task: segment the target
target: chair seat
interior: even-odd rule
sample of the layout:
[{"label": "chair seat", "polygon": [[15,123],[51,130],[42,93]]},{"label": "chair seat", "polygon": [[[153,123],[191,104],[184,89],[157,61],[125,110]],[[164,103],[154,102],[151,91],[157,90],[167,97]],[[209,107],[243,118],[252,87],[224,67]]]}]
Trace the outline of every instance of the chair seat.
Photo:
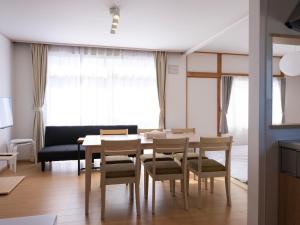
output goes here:
[{"label": "chair seat", "polygon": [[116,155],[118,156],[106,156],[106,163],[109,164],[125,163],[133,163],[132,159],[130,157],[123,155],[125,156],[121,155],[120,156]]},{"label": "chair seat", "polygon": [[[224,171],[226,170],[225,166],[215,160],[211,159],[203,159],[202,162],[202,172],[213,172]],[[194,160],[189,160],[188,163],[190,167],[194,170],[198,171],[198,160]]]},{"label": "chair seat", "polygon": [[135,175],[135,167],[134,163],[120,163],[118,164],[106,164],[105,167],[106,174],[106,178],[119,178],[130,177],[134,177]]},{"label": "chair seat", "polygon": [[[167,155],[159,153],[156,153],[156,161],[173,161],[172,157],[170,156],[172,155]],[[140,156],[141,162],[144,163],[152,162],[153,158],[153,154],[144,154]]]},{"label": "chair seat", "polygon": [[[199,155],[199,153],[189,152],[187,154],[187,160],[191,160],[198,159]],[[183,158],[183,153],[178,153],[173,155],[174,159],[180,162],[182,162]],[[209,159],[205,156],[203,156],[202,159]]]},{"label": "chair seat", "polygon": [[[178,174],[182,173],[182,168],[176,162],[172,160],[173,161],[157,161],[155,162],[156,170],[156,174],[160,175],[173,174]],[[147,168],[145,169],[151,173],[153,173],[153,162],[148,162],[143,165]]]}]

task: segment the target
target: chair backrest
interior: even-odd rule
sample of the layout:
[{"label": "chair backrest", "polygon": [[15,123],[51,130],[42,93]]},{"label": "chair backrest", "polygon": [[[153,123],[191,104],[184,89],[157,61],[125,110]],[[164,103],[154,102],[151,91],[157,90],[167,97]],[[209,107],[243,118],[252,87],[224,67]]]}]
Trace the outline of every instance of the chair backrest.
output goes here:
[{"label": "chair backrest", "polygon": [[187,152],[189,140],[189,138],[180,138],[176,139],[153,139],[153,171],[154,175],[156,173],[155,169],[156,157],[156,153],[164,153],[168,154],[183,153],[183,157],[181,165],[182,167],[182,171],[186,171],[187,165]]},{"label": "chair backrest", "polygon": [[[101,143],[101,147],[102,151],[101,152],[103,157],[102,159],[102,163],[105,163],[105,156],[118,155],[127,155],[125,156],[132,154],[140,154],[141,148],[141,141],[140,139],[136,139],[134,140],[102,140]],[[139,158],[138,156],[137,159]]]},{"label": "chair backrest", "polygon": [[100,135],[128,135],[128,129],[100,129]]},{"label": "chair backrest", "polygon": [[[207,151],[224,151],[225,153],[225,165],[226,171],[230,172],[231,150],[233,137],[232,136],[229,136],[225,137],[200,137],[200,143],[199,147],[201,152],[201,154],[203,154]],[[199,164],[198,168],[201,169],[202,159],[202,157],[199,157]]]},{"label": "chair backrest", "polygon": [[172,128],[171,131],[171,133],[177,134],[186,133],[191,133],[195,134],[196,130],[195,128]]},{"label": "chair backrest", "polygon": [[200,137],[200,143],[199,147],[201,151],[229,151],[231,150],[232,142],[232,136],[227,136],[229,137]]},{"label": "chair backrest", "polygon": [[138,134],[149,132],[154,131],[158,131],[162,132],[164,130],[161,128],[155,128],[157,129],[154,128],[152,129],[138,129]]}]

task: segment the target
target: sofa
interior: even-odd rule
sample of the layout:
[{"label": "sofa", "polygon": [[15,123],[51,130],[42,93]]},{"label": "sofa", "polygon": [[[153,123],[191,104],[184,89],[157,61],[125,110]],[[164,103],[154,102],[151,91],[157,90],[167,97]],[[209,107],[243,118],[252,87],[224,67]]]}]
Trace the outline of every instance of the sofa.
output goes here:
[{"label": "sofa", "polygon": [[[45,169],[45,163],[55,161],[74,160],[78,160],[78,176],[80,173],[80,159],[85,159],[85,151],[83,147],[80,143],[77,143],[77,139],[80,137],[84,137],[87,135],[97,135],[100,133],[100,129],[128,129],[128,134],[137,134],[138,127],[135,125],[115,125],[111,126],[47,126],[45,129],[45,146],[38,153],[38,161],[41,162],[41,168],[43,172]],[[92,158],[100,158],[100,154],[95,154]]]}]

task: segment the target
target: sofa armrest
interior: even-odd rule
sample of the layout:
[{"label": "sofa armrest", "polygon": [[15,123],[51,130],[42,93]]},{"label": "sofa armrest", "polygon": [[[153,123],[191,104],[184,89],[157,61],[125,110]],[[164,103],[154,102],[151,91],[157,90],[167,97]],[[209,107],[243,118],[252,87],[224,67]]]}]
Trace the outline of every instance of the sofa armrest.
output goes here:
[{"label": "sofa armrest", "polygon": [[80,144],[80,146],[83,142],[84,141],[84,137],[79,137],[77,140],[77,144]]}]

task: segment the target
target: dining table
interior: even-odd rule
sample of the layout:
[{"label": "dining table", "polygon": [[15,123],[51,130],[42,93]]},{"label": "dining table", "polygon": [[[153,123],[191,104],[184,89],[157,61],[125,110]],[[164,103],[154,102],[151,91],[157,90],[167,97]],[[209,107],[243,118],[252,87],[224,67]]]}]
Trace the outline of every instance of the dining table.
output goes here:
[{"label": "dining table", "polygon": [[[141,139],[141,150],[148,149],[153,149],[153,139],[146,138],[144,134],[129,134],[127,135],[87,135],[84,139],[82,144],[85,148],[85,167],[86,165],[85,174],[85,214],[88,215],[89,211],[89,201],[91,189],[91,183],[92,161],[92,157],[93,153],[101,153],[101,140],[128,140]],[[166,133],[166,138],[189,138],[189,148],[198,148],[200,143],[200,135],[192,133],[180,133],[176,134],[172,133]]]}]

